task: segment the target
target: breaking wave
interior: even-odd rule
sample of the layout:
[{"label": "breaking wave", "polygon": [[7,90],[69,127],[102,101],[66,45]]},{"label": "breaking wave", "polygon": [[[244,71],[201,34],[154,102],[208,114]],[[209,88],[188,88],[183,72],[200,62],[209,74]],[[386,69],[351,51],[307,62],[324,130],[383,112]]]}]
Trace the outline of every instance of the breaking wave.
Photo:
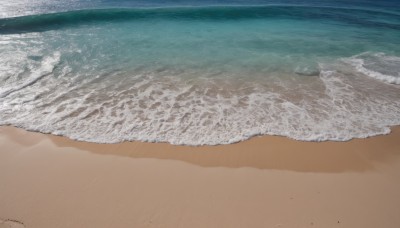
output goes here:
[{"label": "breaking wave", "polygon": [[[330,19],[361,26],[400,29],[399,24],[391,22],[394,18],[398,22],[400,21],[400,15],[394,12],[386,11],[379,11],[368,9],[307,6],[210,6],[206,7],[175,7],[153,8],[91,9],[43,14],[6,18],[0,18],[0,33],[15,33],[52,30],[70,26],[74,26],[98,22],[110,22],[132,20],[157,20],[161,19],[176,20],[215,20],[213,21],[269,18],[294,19],[309,19],[313,20]],[[389,18],[391,20],[365,20],[365,18],[374,17]]]}]

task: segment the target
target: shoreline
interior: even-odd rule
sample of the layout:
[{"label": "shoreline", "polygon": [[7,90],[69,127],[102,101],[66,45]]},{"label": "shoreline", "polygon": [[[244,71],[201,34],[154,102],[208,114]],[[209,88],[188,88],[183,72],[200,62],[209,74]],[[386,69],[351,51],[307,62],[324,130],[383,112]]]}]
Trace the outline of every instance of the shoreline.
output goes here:
[{"label": "shoreline", "polygon": [[[106,144],[78,141],[62,136],[29,131],[11,126],[0,126],[0,133],[4,133],[8,139],[22,145],[35,145],[34,139],[40,141],[47,139],[60,148],[72,148],[97,154],[120,156],[134,158],[148,158],[168,160],[176,160],[203,167],[221,167],[234,168],[247,167],[259,169],[287,170],[305,172],[326,172],[363,171],[373,170],[376,162],[388,162],[393,157],[400,156],[400,139],[400,126],[391,127],[391,133],[360,139],[354,139],[347,141],[330,141],[316,142],[300,141],[282,136],[256,136],[241,142],[223,145],[212,145],[198,146],[176,145],[163,142],[158,143],[134,141],[111,144]],[[386,145],[384,152],[379,149],[382,145]],[[315,160],[308,160],[311,156]],[[28,140],[22,139],[27,136]],[[292,151],[302,151],[298,153]]]},{"label": "shoreline", "polygon": [[346,142],[303,142],[277,136],[264,136],[229,145],[193,147],[156,143],[130,142],[115,144],[98,144],[74,141],[64,137],[31,132],[13,127],[0,127],[0,217],[0,228],[30,228],[145,227],[216,227],[273,227],[300,227],[397,228],[400,224],[399,213],[400,207],[400,127],[394,127],[391,134],[362,139],[356,139]]}]

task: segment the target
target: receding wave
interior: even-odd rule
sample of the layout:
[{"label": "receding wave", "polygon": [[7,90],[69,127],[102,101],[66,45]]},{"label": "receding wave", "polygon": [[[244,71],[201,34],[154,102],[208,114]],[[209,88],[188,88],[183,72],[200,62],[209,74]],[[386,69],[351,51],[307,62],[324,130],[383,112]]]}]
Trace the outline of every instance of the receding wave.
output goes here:
[{"label": "receding wave", "polygon": [[[182,72],[170,72],[165,76],[161,76],[159,71],[148,72],[110,72],[107,77],[90,79],[80,76],[71,78],[63,76],[42,78],[45,89],[38,85],[33,85],[0,98],[0,125],[12,125],[31,130],[67,136],[73,139],[101,143],[113,143],[132,140],[192,145],[211,145],[232,143],[247,139],[255,135],[279,135],[305,141],[346,140],[390,133],[389,126],[400,124],[400,104],[398,88],[392,85],[371,80],[350,63],[339,60],[335,62],[321,64],[319,77],[297,77],[283,85],[279,78],[259,79],[255,81],[233,78],[203,78],[189,82],[181,76]],[[59,53],[42,60],[35,72],[50,72],[59,60]],[[390,58],[385,56],[378,60],[383,62]],[[201,75],[202,71],[196,73]]]},{"label": "receding wave", "polygon": [[[18,17],[0,19],[0,33],[16,33],[47,30],[58,29],[68,26],[73,26],[97,22],[106,22],[130,20],[143,20],[148,19],[155,20],[159,19],[182,20],[232,20],[249,19],[268,18],[299,19],[327,19],[338,20],[353,24],[368,26],[382,27],[396,29],[400,29],[400,15],[385,11],[376,11],[361,9],[350,9],[327,7],[286,6],[211,6],[209,7],[179,7],[157,8],[98,9],[83,10],[46,14],[33,15]],[[379,17],[381,18],[390,17],[391,22],[383,21],[366,20],[365,18],[373,17]],[[352,16],[354,11],[357,16]]]}]

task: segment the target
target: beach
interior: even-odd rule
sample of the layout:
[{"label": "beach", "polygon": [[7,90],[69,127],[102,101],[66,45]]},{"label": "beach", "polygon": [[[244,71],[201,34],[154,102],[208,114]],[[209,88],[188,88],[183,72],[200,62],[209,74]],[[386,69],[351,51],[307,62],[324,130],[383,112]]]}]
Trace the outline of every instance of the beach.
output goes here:
[{"label": "beach", "polygon": [[30,132],[16,128],[2,126],[0,130],[0,227],[58,228],[69,227],[242,227],[307,227],[396,228],[400,226],[400,140],[400,127],[394,127],[391,134],[362,139],[355,139],[345,142],[303,142],[277,136],[254,137],[246,141],[228,145],[212,146],[176,146],[164,143],[129,142],[114,144],[98,144],[74,141],[64,137]]},{"label": "beach", "polygon": [[400,1],[388,0],[323,0],[190,0],[184,1],[160,0],[3,0],[0,6],[0,228],[141,228],[150,227],[173,228],[334,228],[400,228]]}]

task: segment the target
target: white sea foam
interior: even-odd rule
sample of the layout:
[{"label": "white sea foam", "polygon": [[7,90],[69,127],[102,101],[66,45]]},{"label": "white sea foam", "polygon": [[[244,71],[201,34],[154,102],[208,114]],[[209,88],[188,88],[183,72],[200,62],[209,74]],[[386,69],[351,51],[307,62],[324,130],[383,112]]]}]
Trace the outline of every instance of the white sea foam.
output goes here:
[{"label": "white sea foam", "polygon": [[342,60],[349,63],[355,67],[359,72],[364,74],[368,76],[382,81],[387,83],[396,84],[400,84],[400,57],[387,55],[384,53],[370,53],[368,52],[348,58]]},{"label": "white sea foam", "polygon": [[[50,74],[53,70],[55,66],[60,60],[60,52],[55,52],[52,56],[48,56],[46,57],[41,61],[39,66],[33,69],[25,69],[30,72],[29,73],[25,75],[28,76],[17,81],[11,86],[5,86],[4,88],[0,88],[0,98],[4,97],[14,92],[22,89],[33,84],[42,78]],[[13,67],[2,68],[4,74],[9,74],[11,73],[9,72],[14,70],[15,66]],[[23,73],[20,69],[17,73],[17,74],[21,74]],[[34,67],[36,66],[32,65],[29,67]]]},{"label": "white sea foam", "polygon": [[[54,66],[60,63],[60,54],[56,53],[42,59],[22,85],[0,97],[0,125],[8,124],[31,130],[66,136],[78,140],[102,143],[113,143],[130,140],[136,140],[154,142],[168,142],[173,144],[204,145],[228,144],[244,140],[256,135],[279,135],[305,141],[346,140],[388,133],[391,126],[400,124],[400,92],[398,87],[375,81],[368,80],[354,65],[341,61],[328,64],[320,64],[320,77],[299,77],[289,76],[290,80],[278,77],[265,79],[250,80],[245,77],[231,77],[186,79],[181,74],[189,74],[184,71],[165,70],[162,74],[158,71],[109,72],[91,78],[84,75],[72,75],[67,64],[61,64],[59,73],[71,76],[45,77],[41,76],[54,71]],[[46,89],[37,84],[29,83],[41,79]],[[202,74],[199,70],[190,74]]]}]

